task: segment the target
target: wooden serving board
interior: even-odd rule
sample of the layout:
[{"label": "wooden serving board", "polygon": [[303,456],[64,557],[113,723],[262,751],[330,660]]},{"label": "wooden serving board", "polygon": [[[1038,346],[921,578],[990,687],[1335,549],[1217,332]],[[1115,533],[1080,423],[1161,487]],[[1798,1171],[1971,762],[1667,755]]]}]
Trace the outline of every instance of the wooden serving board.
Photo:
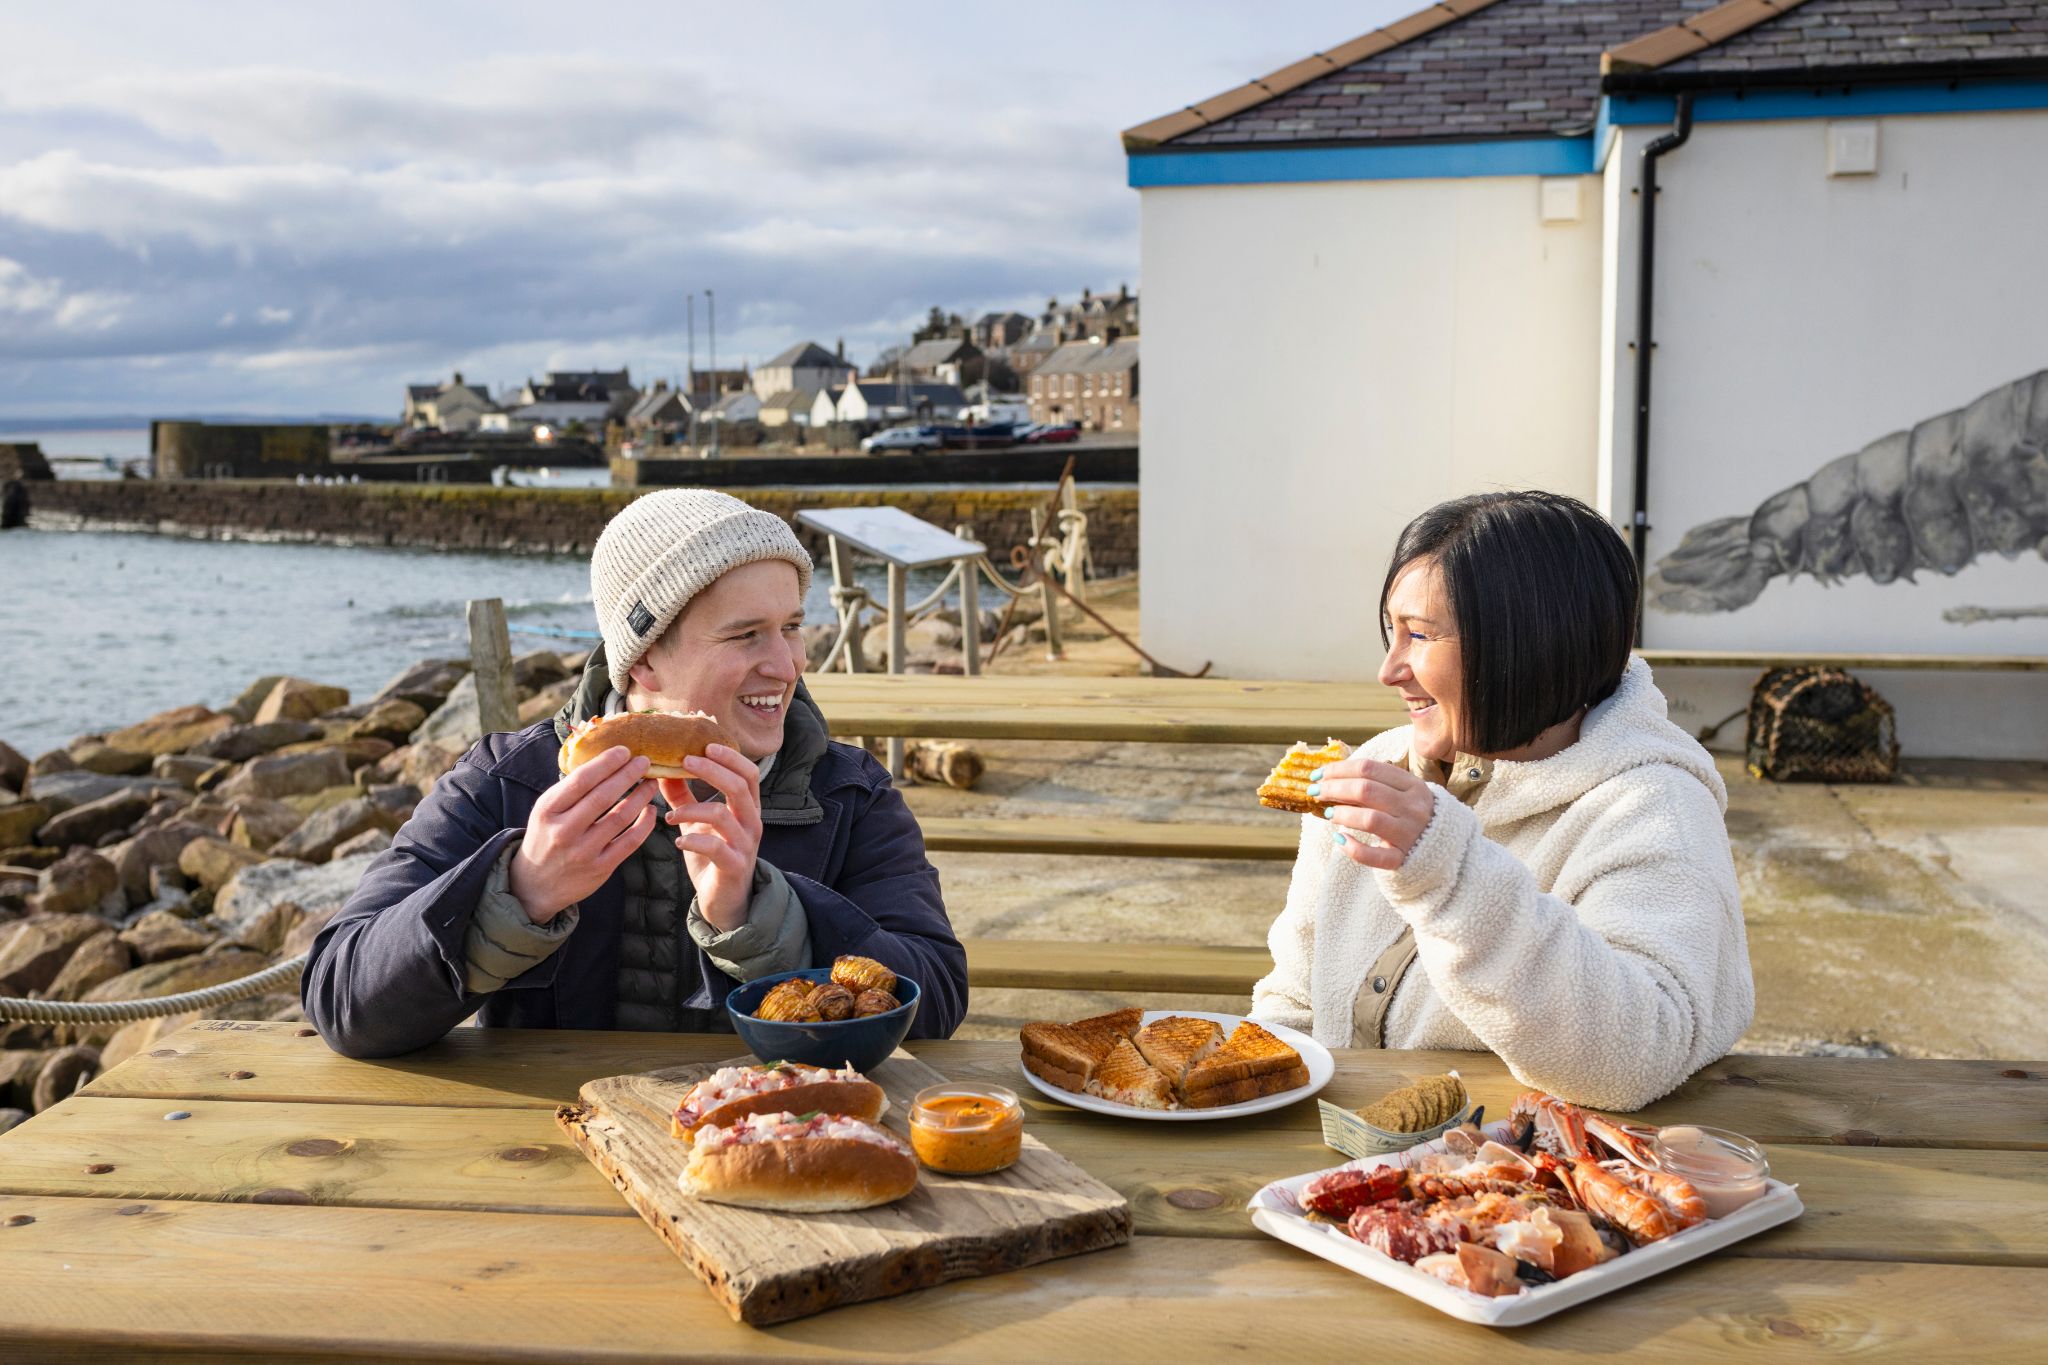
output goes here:
[{"label": "wooden serving board", "polygon": [[[918,1188],[897,1203],[853,1213],[792,1214],[742,1209],[685,1196],[677,1183],[689,1149],[670,1134],[670,1115],[686,1089],[721,1066],[752,1063],[745,1058],[593,1080],[580,1088],[580,1103],[559,1108],[556,1122],[738,1321],[760,1326],[805,1317],[827,1309],[1124,1244],[1131,1238],[1132,1216],[1128,1200],[1025,1133],[1021,1160],[1005,1171],[985,1176],[948,1176],[921,1168]],[[882,1124],[908,1141],[907,1116],[915,1094],[947,1079],[901,1050],[867,1075],[883,1087],[891,1102]]]}]

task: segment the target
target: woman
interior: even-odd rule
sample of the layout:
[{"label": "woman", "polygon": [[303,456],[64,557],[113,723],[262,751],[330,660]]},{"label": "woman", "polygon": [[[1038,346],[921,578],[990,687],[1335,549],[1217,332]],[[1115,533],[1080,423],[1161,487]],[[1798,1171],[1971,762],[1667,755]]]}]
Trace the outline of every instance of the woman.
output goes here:
[{"label": "woman", "polygon": [[1380,597],[1381,635],[1388,652],[1378,680],[1401,693],[1413,723],[1380,735],[1312,780],[1328,819],[1307,817],[1285,907],[1268,936],[1275,967],[1254,989],[1254,1017],[1310,1030],[1328,1046],[1493,1050],[1524,1083],[1584,1104],[1629,1111],[1650,1102],[1729,1049],[1747,1028],[1754,1003],[1744,926],[1725,825],[1726,790],[1704,748],[1671,722],[1647,666],[1628,654],[1639,583],[1629,551],[1604,519],[1575,499],[1535,492],[1476,495],[1440,505],[1413,521],[1400,536]]}]

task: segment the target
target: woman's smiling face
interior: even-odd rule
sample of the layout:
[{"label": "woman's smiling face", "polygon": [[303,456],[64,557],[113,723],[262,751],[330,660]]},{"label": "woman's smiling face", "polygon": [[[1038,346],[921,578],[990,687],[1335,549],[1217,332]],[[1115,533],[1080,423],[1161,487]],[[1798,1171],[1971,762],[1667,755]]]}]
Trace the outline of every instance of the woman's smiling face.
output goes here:
[{"label": "woman's smiling face", "polygon": [[1385,602],[1390,650],[1378,674],[1379,681],[1400,693],[1413,724],[1413,749],[1423,757],[1447,763],[1460,752],[1459,736],[1465,730],[1462,654],[1455,618],[1439,567],[1432,557],[1409,562],[1398,574]]}]

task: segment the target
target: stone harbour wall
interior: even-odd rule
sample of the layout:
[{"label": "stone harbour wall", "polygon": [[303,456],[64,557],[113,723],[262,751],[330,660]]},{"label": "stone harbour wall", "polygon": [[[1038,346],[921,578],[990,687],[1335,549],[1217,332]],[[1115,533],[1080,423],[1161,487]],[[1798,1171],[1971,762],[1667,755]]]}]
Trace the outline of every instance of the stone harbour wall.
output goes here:
[{"label": "stone harbour wall", "polygon": [[[29,525],[39,528],[141,531],[204,538],[588,555],[606,521],[639,493],[631,490],[543,490],[441,485],[300,485],[293,481],[190,480],[38,481],[29,491]],[[1007,569],[1009,548],[1028,537],[1031,509],[1046,507],[1054,489],[1044,486],[765,487],[729,490],[751,504],[792,521],[800,509],[892,505],[947,530],[968,524],[999,566]],[[1138,568],[1138,490],[1135,485],[1078,485],[1077,504],[1088,516],[1088,534],[1096,575],[1122,575]],[[822,559],[823,536],[798,528],[808,547]]]}]

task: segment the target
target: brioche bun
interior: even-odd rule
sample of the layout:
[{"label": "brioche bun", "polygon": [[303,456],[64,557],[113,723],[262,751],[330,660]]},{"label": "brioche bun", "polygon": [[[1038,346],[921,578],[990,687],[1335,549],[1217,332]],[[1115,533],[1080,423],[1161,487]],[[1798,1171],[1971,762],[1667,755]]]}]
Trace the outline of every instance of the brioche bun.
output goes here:
[{"label": "brioche bun", "polygon": [[681,779],[691,776],[682,765],[687,757],[702,757],[710,744],[733,745],[716,719],[704,713],[634,712],[599,719],[572,733],[560,749],[559,768],[563,775],[611,747],[622,746],[650,761],[647,777]]},{"label": "brioche bun", "polygon": [[916,1187],[918,1176],[915,1156],[872,1142],[853,1138],[807,1137],[733,1145],[710,1151],[694,1147],[679,1182],[683,1192],[709,1201],[765,1210],[803,1213],[849,1211],[879,1206],[905,1197]]}]

